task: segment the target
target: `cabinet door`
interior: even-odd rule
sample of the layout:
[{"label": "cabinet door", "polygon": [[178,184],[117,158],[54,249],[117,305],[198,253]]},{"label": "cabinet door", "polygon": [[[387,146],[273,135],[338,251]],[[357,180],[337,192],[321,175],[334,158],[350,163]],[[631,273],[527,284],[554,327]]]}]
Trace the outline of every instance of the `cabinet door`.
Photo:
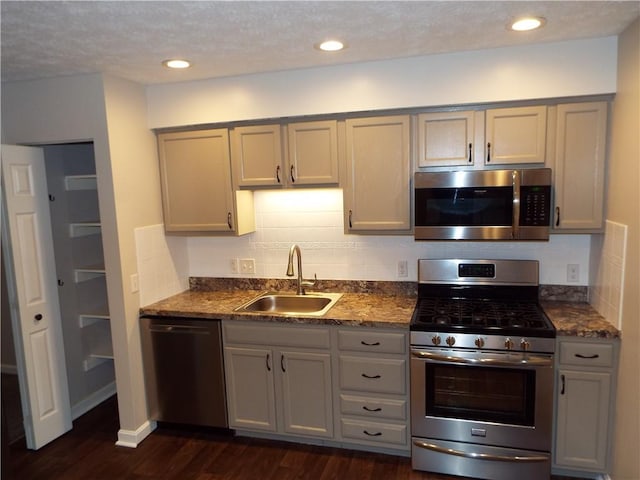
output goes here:
[{"label": "cabinet door", "polygon": [[611,383],[611,375],[607,373],[598,373],[561,369],[559,373],[556,437],[555,463],[561,467],[574,467],[587,469],[591,471],[602,471],[606,466],[609,418],[608,420]]},{"label": "cabinet door", "polygon": [[346,120],[346,146],[347,184],[344,190],[345,220],[347,233],[384,231],[409,232],[411,227],[410,216],[411,195],[410,182],[410,116],[390,116],[382,117],[350,119]]},{"label": "cabinet door", "polygon": [[420,114],[418,118],[418,167],[449,166],[468,166],[473,165],[474,111],[461,111],[459,112],[439,112]]},{"label": "cabinet door", "polygon": [[231,428],[271,431],[276,432],[276,420],[273,354],[270,349],[225,347],[224,351],[229,424]]},{"label": "cabinet door", "polygon": [[607,102],[592,102],[590,103],[564,104],[557,107],[557,126],[554,176],[555,200],[555,216],[553,229],[601,229],[603,224],[604,182],[604,168],[606,153]]},{"label": "cabinet door", "polygon": [[233,195],[231,185],[231,171],[228,133],[226,129],[216,129],[190,132],[166,133],[158,135],[161,181],[165,226],[166,232],[195,232],[216,231],[233,232],[235,223]]},{"label": "cabinet door", "polygon": [[279,370],[281,383],[284,430],[287,433],[324,437],[333,437],[333,428],[331,370],[330,354],[326,353],[314,353],[294,351],[281,351]]},{"label": "cabinet door", "polygon": [[547,106],[534,106],[532,107],[523,107],[492,109],[486,110],[486,117],[485,164],[489,165],[539,163],[545,163],[547,111]]},{"label": "cabinet door", "polygon": [[261,125],[257,126],[236,127],[232,132],[232,150],[234,181],[239,186],[281,186],[284,182],[284,175],[282,163],[282,153],[280,125]]},{"label": "cabinet door", "polygon": [[290,186],[305,185],[338,185],[338,168],[337,123],[334,119],[326,121],[294,123],[288,125],[288,140],[289,150],[288,154],[289,162],[287,174],[287,181]]}]

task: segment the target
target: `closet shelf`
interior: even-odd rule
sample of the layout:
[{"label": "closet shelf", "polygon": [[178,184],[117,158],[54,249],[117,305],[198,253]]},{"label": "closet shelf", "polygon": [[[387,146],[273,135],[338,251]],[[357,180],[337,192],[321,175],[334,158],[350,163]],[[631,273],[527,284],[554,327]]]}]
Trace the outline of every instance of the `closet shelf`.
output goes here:
[{"label": "closet shelf", "polygon": [[78,222],[69,224],[69,236],[73,238],[78,237],[101,234],[101,223],[96,221],[97,222]]},{"label": "closet shelf", "polygon": [[97,177],[94,173],[93,175],[71,175],[65,176],[65,188],[67,191],[78,190],[97,190]]}]

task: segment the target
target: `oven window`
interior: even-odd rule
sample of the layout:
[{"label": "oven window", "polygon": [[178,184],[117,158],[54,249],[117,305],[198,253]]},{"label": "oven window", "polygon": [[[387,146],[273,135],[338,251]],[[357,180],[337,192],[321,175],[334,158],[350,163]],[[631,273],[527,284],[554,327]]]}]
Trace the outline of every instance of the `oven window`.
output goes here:
[{"label": "oven window", "polygon": [[426,364],[426,414],[430,416],[493,422],[530,426],[534,426],[535,392],[535,370],[487,367],[451,366],[439,364]]},{"label": "oven window", "polygon": [[424,188],[415,190],[416,225],[421,226],[511,226],[513,221],[513,187],[484,187],[482,188]]}]

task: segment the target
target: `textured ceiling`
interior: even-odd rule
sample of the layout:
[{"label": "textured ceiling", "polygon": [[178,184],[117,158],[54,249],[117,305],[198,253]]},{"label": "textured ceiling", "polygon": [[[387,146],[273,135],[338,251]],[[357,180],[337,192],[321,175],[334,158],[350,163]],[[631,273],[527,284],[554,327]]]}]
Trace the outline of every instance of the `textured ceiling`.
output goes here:
[{"label": "textured ceiling", "polygon": [[[512,2],[480,1],[465,2],[455,1],[195,1],[185,2],[163,1],[13,1],[1,0],[1,65],[3,82],[87,73],[104,72],[145,84],[172,82],[403,57],[614,35],[618,34],[640,14],[640,1],[605,2],[591,1],[534,1]],[[538,31],[518,34],[505,28],[511,19],[523,14],[533,14],[547,18],[546,28]],[[338,37],[349,45],[343,52],[326,53],[315,50],[313,44],[330,37]],[[161,61],[173,57],[189,58],[195,66],[185,71],[170,71],[161,66]]]}]

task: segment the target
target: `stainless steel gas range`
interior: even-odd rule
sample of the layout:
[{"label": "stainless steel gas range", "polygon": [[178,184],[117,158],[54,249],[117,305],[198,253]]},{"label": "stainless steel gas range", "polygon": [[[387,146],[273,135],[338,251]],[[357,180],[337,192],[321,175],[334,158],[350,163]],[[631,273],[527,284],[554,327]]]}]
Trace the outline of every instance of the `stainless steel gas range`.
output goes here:
[{"label": "stainless steel gas range", "polygon": [[418,260],[418,299],[411,322],[411,397],[412,465],[413,469],[492,480],[541,480],[550,478],[552,435],[553,390],[553,358],[555,346],[555,329],[538,304],[538,262],[525,260]]}]

